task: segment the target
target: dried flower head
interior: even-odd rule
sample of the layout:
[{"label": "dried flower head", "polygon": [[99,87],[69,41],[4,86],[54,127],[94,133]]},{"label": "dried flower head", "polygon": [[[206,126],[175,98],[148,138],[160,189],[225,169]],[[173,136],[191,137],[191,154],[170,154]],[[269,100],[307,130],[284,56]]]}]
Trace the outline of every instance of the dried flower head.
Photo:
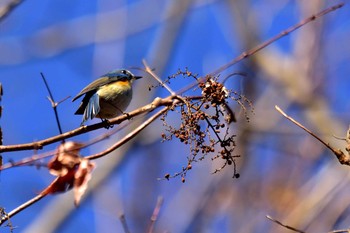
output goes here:
[{"label": "dried flower head", "polygon": [[181,122],[178,127],[170,125],[166,120],[167,113],[161,118],[165,127],[167,133],[162,132],[162,138],[164,142],[176,138],[182,143],[190,146],[190,156],[187,157],[187,166],[184,166],[181,171],[171,176],[168,172],[164,178],[168,179],[172,177],[181,176],[182,182],[185,182],[186,173],[193,168],[193,163],[203,160],[209,156],[211,160],[222,159],[224,164],[213,172],[218,172],[228,165],[233,165],[234,171],[233,177],[238,178],[239,176],[236,170],[236,164],[235,159],[240,156],[233,153],[236,145],[235,139],[236,135],[232,133],[230,126],[232,122],[236,122],[237,120],[233,110],[229,107],[229,100],[233,100],[246,110],[245,106],[243,102],[247,101],[250,106],[252,104],[246,98],[226,88],[224,84],[218,81],[218,77],[206,76],[202,82],[203,78],[198,78],[187,70],[185,72],[179,71],[175,74],[193,78],[198,81],[198,86],[201,91],[201,95],[195,98],[191,97],[186,97],[173,109],[180,114]]}]

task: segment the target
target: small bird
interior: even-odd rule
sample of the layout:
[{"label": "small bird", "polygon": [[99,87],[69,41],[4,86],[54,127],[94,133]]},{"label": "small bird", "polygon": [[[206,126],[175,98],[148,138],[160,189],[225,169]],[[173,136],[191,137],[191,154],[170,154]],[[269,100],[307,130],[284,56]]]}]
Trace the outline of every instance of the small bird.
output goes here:
[{"label": "small bird", "polygon": [[83,115],[83,119],[81,125],[86,121],[95,117],[100,118],[104,120],[116,117],[117,116],[123,114],[126,109],[131,101],[132,97],[132,84],[134,80],[142,78],[142,76],[137,76],[133,75],[130,71],[123,69],[119,70],[114,70],[102,76],[98,79],[91,83],[82,90],[74,97],[72,101],[74,101],[80,97],[85,94],[85,95],[78,109],[75,113],[77,115]]}]

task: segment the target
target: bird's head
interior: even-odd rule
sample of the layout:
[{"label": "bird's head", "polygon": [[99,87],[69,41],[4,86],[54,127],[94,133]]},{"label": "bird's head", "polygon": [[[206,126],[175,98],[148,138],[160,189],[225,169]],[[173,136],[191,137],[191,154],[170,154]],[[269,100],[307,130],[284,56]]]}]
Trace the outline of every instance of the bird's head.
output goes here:
[{"label": "bird's head", "polygon": [[128,81],[132,83],[134,80],[142,78],[142,76],[136,76],[130,72],[131,71],[124,69],[120,69],[122,70],[115,70],[110,72],[105,75],[106,76],[111,80],[109,81]]}]

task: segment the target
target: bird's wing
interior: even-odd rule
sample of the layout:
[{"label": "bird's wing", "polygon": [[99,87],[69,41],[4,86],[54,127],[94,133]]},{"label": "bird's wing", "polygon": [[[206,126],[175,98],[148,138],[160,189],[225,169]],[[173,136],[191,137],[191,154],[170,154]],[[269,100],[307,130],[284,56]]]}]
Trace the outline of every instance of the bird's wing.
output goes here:
[{"label": "bird's wing", "polygon": [[102,77],[94,81],[87,86],[76,95],[72,100],[73,101],[74,101],[80,97],[88,92],[95,91],[97,91],[98,88],[104,85],[108,84],[113,81],[108,77]]}]

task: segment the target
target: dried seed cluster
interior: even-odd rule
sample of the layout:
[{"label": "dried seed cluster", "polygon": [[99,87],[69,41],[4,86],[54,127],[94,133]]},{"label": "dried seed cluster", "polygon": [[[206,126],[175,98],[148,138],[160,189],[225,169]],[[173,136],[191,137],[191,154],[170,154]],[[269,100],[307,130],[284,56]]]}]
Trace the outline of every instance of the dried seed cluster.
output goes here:
[{"label": "dried seed cluster", "polygon": [[208,102],[210,102],[212,107],[216,107],[218,105],[226,104],[226,101],[229,95],[229,93],[225,86],[221,83],[220,83],[215,80],[208,77],[206,82],[204,83],[199,83],[199,86],[202,90],[202,95],[204,99]]},{"label": "dried seed cluster", "polygon": [[182,182],[185,182],[185,178],[188,171],[192,169],[192,163],[203,160],[209,156],[212,160],[219,159],[223,159],[223,165],[212,173],[217,173],[228,165],[233,165],[235,178],[240,177],[236,170],[236,166],[235,159],[240,156],[234,154],[235,145],[235,135],[230,128],[230,123],[236,121],[234,114],[228,105],[228,100],[233,99],[241,105],[240,101],[243,97],[235,98],[230,97],[237,94],[230,91],[214,77],[207,76],[204,82],[187,70],[183,72],[179,71],[176,75],[180,75],[195,78],[198,82],[198,86],[201,91],[201,96],[194,98],[189,97],[184,99],[181,103],[176,106],[173,110],[178,112],[181,116],[181,124],[177,127],[168,124],[166,120],[166,114],[161,118],[166,129],[167,133],[162,133],[163,141],[168,141],[176,138],[182,143],[190,146],[190,154],[187,158],[187,165],[183,167],[181,171],[172,175],[168,173],[164,176],[165,180],[174,177],[181,176]]}]

